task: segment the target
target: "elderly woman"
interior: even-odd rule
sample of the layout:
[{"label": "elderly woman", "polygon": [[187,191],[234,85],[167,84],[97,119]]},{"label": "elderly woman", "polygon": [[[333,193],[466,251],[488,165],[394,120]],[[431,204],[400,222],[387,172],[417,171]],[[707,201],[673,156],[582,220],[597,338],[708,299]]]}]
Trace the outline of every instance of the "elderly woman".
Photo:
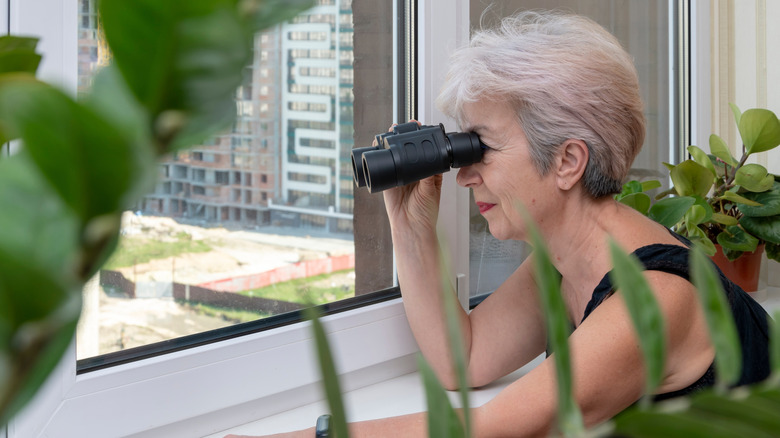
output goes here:
[{"label": "elderly woman", "polygon": [[[607,242],[610,235],[625,251],[634,253],[646,266],[645,274],[667,323],[667,359],[658,399],[685,394],[714,384],[714,352],[694,286],[688,280],[688,243],[662,226],[613,199],[643,143],[645,125],[636,72],[629,56],[614,37],[590,19],[570,15],[527,13],[504,19],[498,29],[478,32],[467,47],[455,53],[449,75],[437,104],[460,124],[461,130],[476,132],[487,147],[481,162],[459,170],[457,184],[470,188],[492,234],[499,239],[528,240],[527,230],[517,206],[521,203],[539,227],[548,244],[553,262],[562,276],[562,291],[574,331],[569,339],[576,400],[589,426],[607,420],[640,399],[645,381],[643,360],[635,331],[620,294],[615,294],[607,274],[612,268]],[[442,176],[384,192],[392,231],[400,286],[408,319],[422,352],[446,387],[454,389],[456,384],[444,323],[436,228]],[[469,382],[474,386],[485,385],[515,370],[545,351],[546,335],[529,258],[494,293],[470,313],[459,314],[465,341]],[[555,365],[549,358],[473,412],[474,436],[541,436],[553,430],[556,411]],[[741,385],[758,381],[768,376],[766,313],[746,294],[722,278],[738,323],[745,358]],[[424,413],[351,425],[355,436],[424,436],[427,427]]]}]

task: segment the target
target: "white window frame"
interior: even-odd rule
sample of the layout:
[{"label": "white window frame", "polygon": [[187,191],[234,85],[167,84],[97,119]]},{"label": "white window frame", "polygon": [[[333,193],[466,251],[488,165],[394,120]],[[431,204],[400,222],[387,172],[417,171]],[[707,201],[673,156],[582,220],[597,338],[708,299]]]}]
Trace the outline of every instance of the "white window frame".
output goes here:
[{"label": "white window frame", "polygon": [[[321,399],[310,330],[306,322],[79,375],[76,371],[75,343],[69,348],[60,364],[30,405],[8,424],[6,438],[144,436],[188,437],[206,435]],[[414,371],[418,346],[411,335],[400,298],[323,318],[345,391]],[[77,0],[11,0],[11,33],[40,36],[44,60],[39,71],[40,78],[58,84],[75,94],[77,79]],[[468,0],[420,0],[418,4],[419,84],[419,118],[426,123],[445,122],[451,130],[455,126],[434,109],[433,101],[446,71],[448,54],[468,37]],[[468,192],[456,186],[453,171],[447,177],[440,217],[456,272],[468,273]]]}]

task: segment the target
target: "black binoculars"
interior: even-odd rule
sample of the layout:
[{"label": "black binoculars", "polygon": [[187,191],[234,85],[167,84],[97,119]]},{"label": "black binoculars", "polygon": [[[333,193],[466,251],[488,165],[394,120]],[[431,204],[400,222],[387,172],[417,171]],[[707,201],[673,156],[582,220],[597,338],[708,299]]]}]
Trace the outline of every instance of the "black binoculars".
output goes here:
[{"label": "black binoculars", "polygon": [[371,194],[391,188],[405,185],[428,177],[446,172],[453,168],[466,166],[479,162],[482,158],[484,147],[475,133],[445,133],[443,125],[420,125],[414,121],[394,126],[392,131],[376,135],[377,146],[352,149],[352,163],[354,180],[358,187],[366,186]]}]

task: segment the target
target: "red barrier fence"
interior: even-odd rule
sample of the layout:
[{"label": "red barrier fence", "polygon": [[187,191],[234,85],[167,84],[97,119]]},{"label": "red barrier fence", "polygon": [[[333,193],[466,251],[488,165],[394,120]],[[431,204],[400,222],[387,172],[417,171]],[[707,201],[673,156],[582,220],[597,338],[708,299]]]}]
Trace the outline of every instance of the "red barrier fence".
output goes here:
[{"label": "red barrier fence", "polygon": [[214,290],[234,292],[256,289],[276,283],[344,270],[353,269],[355,265],[355,258],[354,254],[310,260],[284,266],[260,273],[201,283],[198,286]]}]

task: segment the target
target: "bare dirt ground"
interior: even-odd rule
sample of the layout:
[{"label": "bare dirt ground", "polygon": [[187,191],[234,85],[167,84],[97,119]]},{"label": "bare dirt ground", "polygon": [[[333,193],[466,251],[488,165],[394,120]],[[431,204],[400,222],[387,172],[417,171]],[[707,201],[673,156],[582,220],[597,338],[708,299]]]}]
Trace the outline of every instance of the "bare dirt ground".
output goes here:
[{"label": "bare dirt ground", "polygon": [[[123,217],[123,238],[141,238],[174,241],[181,232],[189,234],[193,240],[203,240],[213,249],[207,252],[183,254],[139,264],[133,267],[120,269],[127,279],[138,284],[175,282],[193,284],[262,272],[281,266],[301,261],[351,253],[354,249],[353,243],[345,239],[315,237],[304,235],[288,235],[241,230],[230,230],[219,227],[208,228],[178,223],[171,218],[144,216],[127,213]],[[77,343],[77,356],[83,358],[139,346],[231,325],[236,323],[223,317],[202,314],[187,306],[178,304],[168,297],[130,299],[106,293],[93,281],[85,289],[85,303]],[[354,284],[354,275],[342,274],[323,281],[330,286]]]}]

